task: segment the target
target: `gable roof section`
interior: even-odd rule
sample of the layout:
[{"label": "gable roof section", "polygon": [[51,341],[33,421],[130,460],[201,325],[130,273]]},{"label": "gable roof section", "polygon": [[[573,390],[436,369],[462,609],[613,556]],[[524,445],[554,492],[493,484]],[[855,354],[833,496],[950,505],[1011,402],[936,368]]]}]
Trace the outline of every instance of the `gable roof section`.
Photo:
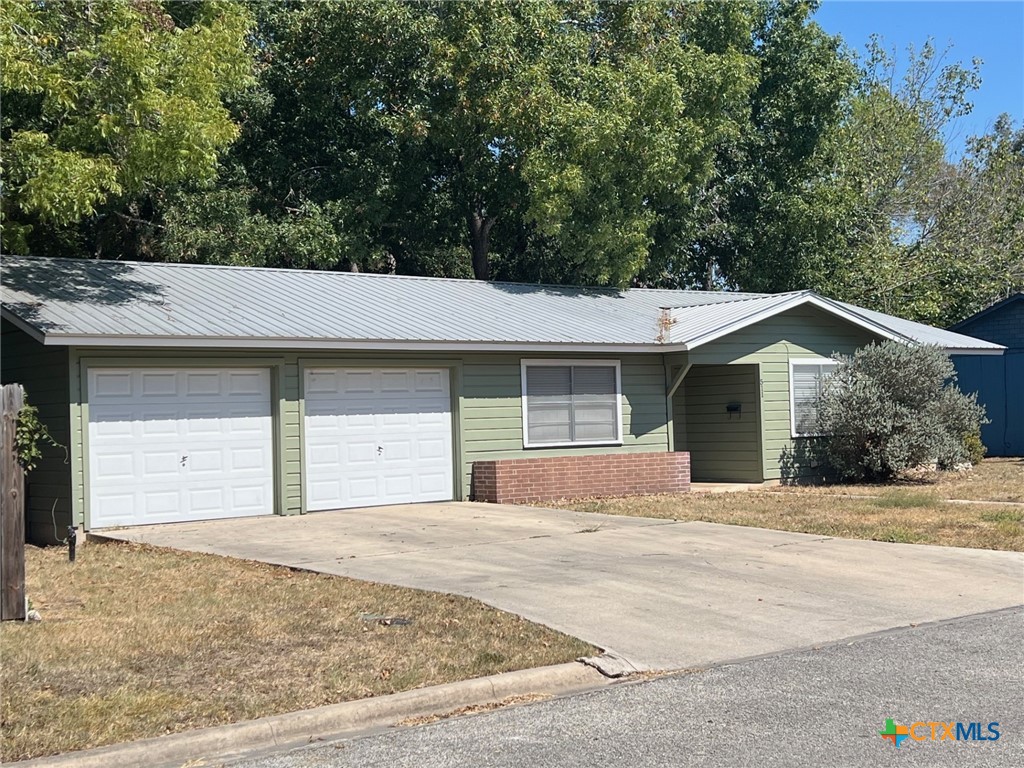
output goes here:
[{"label": "gable roof section", "polygon": [[673,342],[684,343],[689,350],[704,345],[724,336],[755,324],[783,312],[802,306],[813,306],[860,326],[886,339],[905,340],[882,324],[870,323],[839,308],[832,302],[809,291],[802,291],[762,296],[724,304],[679,308],[672,309],[670,338]]},{"label": "gable roof section", "polygon": [[998,301],[961,321],[949,327],[949,331],[957,331],[990,314],[1019,301],[1024,301],[1024,292],[1018,292]]},{"label": "gable roof section", "polygon": [[887,339],[939,344],[949,349],[1000,352],[1001,346],[836,302],[807,292],[774,295],[652,289],[617,290],[383,275],[180,264],[16,257],[2,258],[2,315],[47,345],[347,349],[573,351],[685,351],[794,307],[810,304]]}]

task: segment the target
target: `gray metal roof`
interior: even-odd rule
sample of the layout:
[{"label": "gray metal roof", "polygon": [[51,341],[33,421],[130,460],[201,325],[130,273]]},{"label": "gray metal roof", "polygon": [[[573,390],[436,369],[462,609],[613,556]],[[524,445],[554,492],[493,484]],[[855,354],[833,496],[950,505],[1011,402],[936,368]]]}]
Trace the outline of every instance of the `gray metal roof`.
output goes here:
[{"label": "gray metal roof", "polygon": [[1003,350],[1004,346],[951,331],[937,328],[846,303],[837,301],[836,303],[856,315],[876,324],[884,325],[903,337],[919,343],[937,345],[950,350]]},{"label": "gray metal roof", "polygon": [[[684,349],[693,342],[704,343],[711,327],[735,329],[773,310],[780,311],[813,293],[775,295],[645,289],[617,290],[383,275],[180,264],[18,257],[2,258],[2,313],[49,344],[168,346],[267,346],[346,349],[404,345],[408,348],[566,348]],[[997,345],[881,315],[888,328],[897,323],[921,337],[893,333],[915,341],[1002,349]],[[942,335],[943,341],[928,341],[930,331]]]}]

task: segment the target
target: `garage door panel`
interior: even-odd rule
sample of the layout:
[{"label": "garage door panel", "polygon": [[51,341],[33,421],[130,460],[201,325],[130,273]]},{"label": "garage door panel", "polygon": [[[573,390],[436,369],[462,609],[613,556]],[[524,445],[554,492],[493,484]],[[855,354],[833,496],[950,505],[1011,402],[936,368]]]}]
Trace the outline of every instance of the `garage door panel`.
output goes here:
[{"label": "garage door panel", "polygon": [[159,479],[163,477],[173,478],[176,482],[179,475],[180,465],[180,458],[177,451],[168,451],[158,452],[142,452],[142,467],[147,479],[152,478]]},{"label": "garage door panel", "polygon": [[202,448],[197,450],[193,447],[188,454],[184,467],[189,478],[200,476],[204,474],[221,472],[225,469],[224,456],[224,451],[221,447]]},{"label": "garage door panel", "polygon": [[236,398],[250,396],[256,399],[261,400],[269,395],[269,379],[258,372],[253,371],[247,372],[240,372],[234,371],[228,373],[228,390],[231,395]]},{"label": "garage door panel", "polygon": [[93,369],[89,371],[90,508],[89,521],[91,528],[266,514],[273,513],[273,436],[268,369],[139,369],[131,371]]},{"label": "garage door panel", "polygon": [[[352,439],[343,446],[337,448],[333,453],[334,457],[339,457],[344,449],[345,460],[349,467],[359,468],[376,466],[378,453],[376,440],[364,441]],[[333,463],[337,467],[337,458]]]},{"label": "garage door panel", "polygon": [[307,470],[307,508],[313,510],[452,499],[453,469],[450,402],[447,369],[341,369],[334,372],[318,369],[305,372],[305,443]]},{"label": "garage door panel", "polygon": [[342,485],[343,498],[347,497],[353,506],[378,504],[387,502],[381,500],[378,486],[379,478],[375,476],[351,476]]},{"label": "garage door panel", "polygon": [[106,372],[96,373],[93,377],[90,388],[90,402],[99,402],[109,398],[121,399],[133,394],[133,378],[131,372],[117,372]]},{"label": "garage door panel", "polygon": [[124,423],[129,433],[135,433],[135,436],[146,438],[178,437],[181,431],[181,425],[179,421],[177,412],[165,410],[153,411],[144,409],[139,412],[137,421],[129,421]]},{"label": "garage door panel", "polygon": [[380,441],[381,454],[387,461],[392,462],[409,461],[413,455],[413,442],[410,438],[400,439],[392,439],[382,438]]},{"label": "garage door panel", "polygon": [[438,472],[436,473],[420,473],[418,477],[421,492],[431,494],[444,492],[450,482],[449,477],[446,473]]},{"label": "garage door panel", "polygon": [[404,371],[384,371],[380,373],[380,394],[386,394],[393,393],[395,394],[404,395],[408,393],[412,387],[410,380],[410,371],[402,370]]},{"label": "garage door panel", "polygon": [[428,392],[441,393],[447,394],[446,379],[441,371],[426,371],[420,370],[415,372],[415,391],[424,393]]},{"label": "garage door panel", "polygon": [[141,395],[146,398],[155,397],[174,397],[178,391],[178,375],[172,371],[142,373],[139,378],[141,387]]}]

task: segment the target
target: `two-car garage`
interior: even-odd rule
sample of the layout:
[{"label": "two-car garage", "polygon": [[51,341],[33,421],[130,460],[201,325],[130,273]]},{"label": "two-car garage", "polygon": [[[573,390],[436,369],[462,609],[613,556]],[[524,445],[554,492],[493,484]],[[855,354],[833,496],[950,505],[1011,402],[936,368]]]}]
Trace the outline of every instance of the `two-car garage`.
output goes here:
[{"label": "two-car garage", "polygon": [[[271,368],[95,367],[87,371],[88,453],[88,528],[94,528],[272,514],[275,510],[275,470],[281,430],[289,428],[277,422]],[[305,511],[453,499],[453,436],[448,369],[308,367],[303,375],[305,412],[299,437],[303,449]]]}]

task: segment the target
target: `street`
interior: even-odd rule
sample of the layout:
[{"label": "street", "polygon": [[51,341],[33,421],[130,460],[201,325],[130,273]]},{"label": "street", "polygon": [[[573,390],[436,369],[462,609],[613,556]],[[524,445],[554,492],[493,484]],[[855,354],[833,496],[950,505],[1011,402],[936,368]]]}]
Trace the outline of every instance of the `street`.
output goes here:
[{"label": "street", "polygon": [[[816,650],[796,651],[696,672],[416,727],[398,728],[374,735],[234,763],[235,768],[339,768],[343,766],[374,766],[436,768],[444,766],[628,766],[651,765],[702,766],[975,766],[1024,765],[1023,717],[1024,611],[1015,609],[889,632]],[[981,722],[981,734],[995,721],[1001,738],[993,741],[932,740],[929,726],[919,727],[898,749],[879,735],[889,717],[905,727],[917,722]]]}]

